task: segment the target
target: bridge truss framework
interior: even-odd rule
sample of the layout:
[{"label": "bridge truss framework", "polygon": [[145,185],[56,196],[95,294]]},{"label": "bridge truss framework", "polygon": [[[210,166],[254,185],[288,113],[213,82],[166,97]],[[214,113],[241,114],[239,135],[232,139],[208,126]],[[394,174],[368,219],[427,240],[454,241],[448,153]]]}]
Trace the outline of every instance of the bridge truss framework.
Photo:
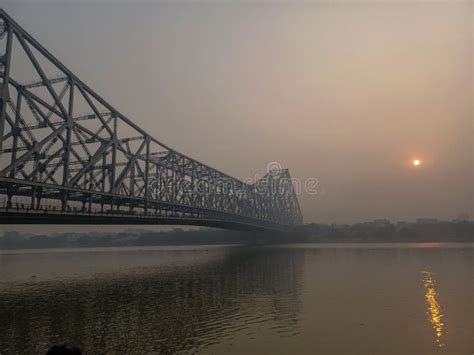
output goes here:
[{"label": "bridge truss framework", "polygon": [[0,8],[0,194],[5,200],[0,212],[0,223],[172,224],[188,224],[235,228],[266,229],[285,230],[302,223],[302,216],[289,171],[285,168],[267,172],[260,180],[250,183],[241,181],[177,152],[154,138],[122,114],[77,77]]}]

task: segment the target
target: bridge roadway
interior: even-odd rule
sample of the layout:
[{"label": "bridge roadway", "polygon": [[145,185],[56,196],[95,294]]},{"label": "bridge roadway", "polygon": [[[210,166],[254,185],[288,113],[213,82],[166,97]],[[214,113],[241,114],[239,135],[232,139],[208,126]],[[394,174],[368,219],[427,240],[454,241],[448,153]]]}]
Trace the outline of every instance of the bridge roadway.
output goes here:
[{"label": "bridge roadway", "polygon": [[[0,224],[25,224],[94,225],[178,225],[203,226],[235,230],[250,231],[291,231],[293,227],[280,224],[273,221],[237,215],[217,210],[200,208],[164,202],[156,204],[150,203],[150,207],[146,212],[142,209],[132,209],[128,206],[112,205],[104,205],[100,206],[90,203],[82,203],[71,208],[68,204],[65,209],[60,200],[49,199],[44,204],[37,199],[32,198],[28,192],[23,194],[30,202],[8,202],[4,195],[0,201]],[[8,186],[9,178],[0,178],[0,191],[2,186]]]},{"label": "bridge roadway", "polygon": [[210,227],[234,230],[251,231],[275,231],[280,232],[293,230],[289,227],[283,229],[281,225],[273,223],[262,224],[262,221],[248,218],[241,221],[229,221],[224,219],[217,213],[216,218],[204,217],[206,218],[197,217],[159,216],[158,214],[150,213],[148,215],[132,213],[109,212],[91,211],[91,212],[51,210],[46,209],[32,210],[28,209],[0,208],[0,224],[40,224],[73,225],[178,225]]}]

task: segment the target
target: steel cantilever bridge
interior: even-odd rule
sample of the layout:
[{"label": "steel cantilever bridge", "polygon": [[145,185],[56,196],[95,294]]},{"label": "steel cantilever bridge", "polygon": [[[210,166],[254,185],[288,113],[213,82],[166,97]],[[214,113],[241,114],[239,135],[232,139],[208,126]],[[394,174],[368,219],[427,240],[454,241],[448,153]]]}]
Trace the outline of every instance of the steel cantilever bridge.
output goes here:
[{"label": "steel cantilever bridge", "polygon": [[287,230],[303,222],[297,198],[287,169],[272,169],[260,179],[251,183],[241,181],[177,152],[154,138],[122,114],[77,77],[0,8],[0,198],[4,199],[0,211],[0,223],[101,224],[171,224],[200,225],[236,229],[260,229]]}]

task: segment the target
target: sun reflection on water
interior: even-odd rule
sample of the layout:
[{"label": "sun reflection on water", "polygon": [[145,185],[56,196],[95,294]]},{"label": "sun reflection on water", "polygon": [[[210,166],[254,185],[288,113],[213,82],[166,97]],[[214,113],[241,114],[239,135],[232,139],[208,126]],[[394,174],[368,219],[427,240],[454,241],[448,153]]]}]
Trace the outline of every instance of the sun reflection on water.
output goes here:
[{"label": "sun reflection on water", "polygon": [[428,271],[423,271],[423,283],[426,289],[425,296],[426,301],[428,305],[427,309],[428,309],[427,313],[429,321],[430,321],[435,331],[437,345],[440,347],[444,346],[442,339],[443,334],[444,330],[444,324],[442,320],[443,316],[441,312],[441,308],[438,302],[439,295],[436,291],[435,286],[435,282],[433,273]]}]

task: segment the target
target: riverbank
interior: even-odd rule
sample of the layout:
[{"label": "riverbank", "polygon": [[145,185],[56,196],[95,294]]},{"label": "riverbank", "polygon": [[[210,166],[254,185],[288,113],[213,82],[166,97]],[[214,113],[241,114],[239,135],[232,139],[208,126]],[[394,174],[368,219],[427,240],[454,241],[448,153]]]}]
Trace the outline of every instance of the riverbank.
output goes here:
[{"label": "riverbank", "polygon": [[474,222],[435,222],[437,223],[396,225],[389,223],[378,224],[370,223],[363,223],[348,225],[309,224],[297,227],[294,231],[287,233],[277,233],[273,232],[259,233],[220,230],[216,229],[184,230],[179,228],[169,231],[155,231],[136,229],[130,229],[119,232],[67,232],[51,234],[29,234],[12,231],[6,231],[0,238],[0,250],[21,249],[89,247],[142,246],[165,245],[253,244],[288,243],[352,243],[435,242],[474,242]]}]

